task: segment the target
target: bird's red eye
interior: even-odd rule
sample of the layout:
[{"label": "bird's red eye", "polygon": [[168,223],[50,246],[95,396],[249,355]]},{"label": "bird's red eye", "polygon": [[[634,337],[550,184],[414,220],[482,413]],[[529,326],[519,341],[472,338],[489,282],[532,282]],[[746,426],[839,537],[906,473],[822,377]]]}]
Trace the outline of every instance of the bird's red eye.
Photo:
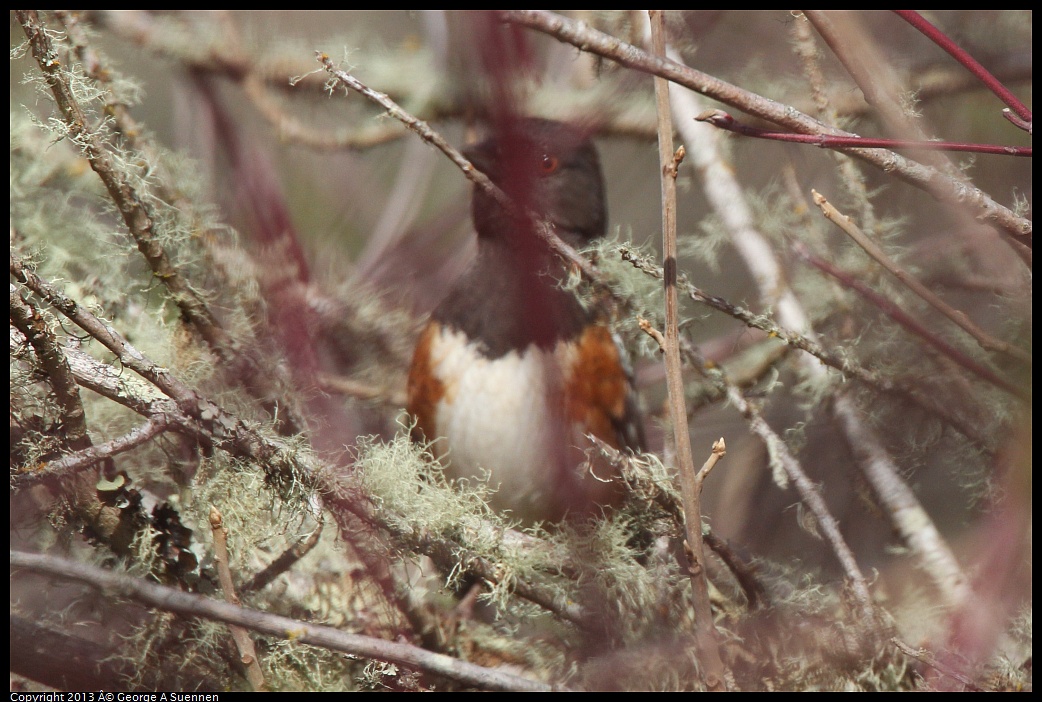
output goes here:
[{"label": "bird's red eye", "polygon": [[555,172],[559,165],[558,159],[554,156],[547,154],[542,157],[539,166],[542,173],[547,174],[551,174]]}]

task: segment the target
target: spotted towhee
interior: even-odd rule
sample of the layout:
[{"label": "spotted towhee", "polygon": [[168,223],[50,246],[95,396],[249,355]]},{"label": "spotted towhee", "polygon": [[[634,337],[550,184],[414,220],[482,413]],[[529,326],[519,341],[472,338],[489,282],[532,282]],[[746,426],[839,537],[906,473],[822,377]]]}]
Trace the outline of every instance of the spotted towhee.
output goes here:
[{"label": "spotted towhee", "polygon": [[[618,449],[644,449],[644,440],[631,379],[613,334],[562,283],[568,270],[535,233],[535,223],[504,208],[478,187],[473,196],[472,214],[478,237],[477,260],[435,309],[416,346],[408,381],[408,410],[416,419],[414,438],[430,440],[453,478],[489,474],[493,506],[525,521],[557,521],[568,515],[582,515],[619,500],[619,482],[593,468],[582,471],[590,433]],[[560,237],[577,249],[606,234],[606,213],[604,185],[597,151],[590,139],[574,126],[542,119],[515,119],[499,128],[493,136],[465,151],[467,157],[517,204],[551,223]]]}]

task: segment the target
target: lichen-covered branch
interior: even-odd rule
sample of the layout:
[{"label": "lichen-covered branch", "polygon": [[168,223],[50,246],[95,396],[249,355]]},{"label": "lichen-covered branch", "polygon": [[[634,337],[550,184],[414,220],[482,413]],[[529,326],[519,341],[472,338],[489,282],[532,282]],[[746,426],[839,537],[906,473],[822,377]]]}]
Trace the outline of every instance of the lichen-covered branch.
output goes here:
[{"label": "lichen-covered branch", "polygon": [[410,645],[349,633],[330,627],[292,619],[207,598],[77,562],[45,555],[11,551],[10,564],[13,569],[24,569],[58,578],[80,582],[115,596],[126,598],[163,611],[173,612],[188,617],[201,617],[239,626],[279,638],[331,649],[353,655],[384,660],[423,670],[484,689],[526,691],[552,691],[552,686],[513,674],[488,668]]}]

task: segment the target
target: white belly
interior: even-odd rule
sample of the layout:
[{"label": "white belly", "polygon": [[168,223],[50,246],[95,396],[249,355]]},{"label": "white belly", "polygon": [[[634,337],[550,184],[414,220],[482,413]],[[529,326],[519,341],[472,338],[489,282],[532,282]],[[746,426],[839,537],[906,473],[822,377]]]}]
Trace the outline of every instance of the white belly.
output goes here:
[{"label": "white belly", "polygon": [[438,377],[459,379],[455,385],[447,388],[435,418],[440,438],[433,447],[445,463],[448,476],[459,478],[489,476],[489,484],[496,492],[491,504],[498,509],[509,509],[521,518],[536,518],[555,497],[551,493],[560,482],[563,471],[575,468],[566,464],[576,458],[569,446],[572,433],[567,427],[561,365],[571,360],[532,346],[522,353],[513,352],[492,361],[486,358],[459,333],[443,328],[440,341],[432,351],[432,367]]}]

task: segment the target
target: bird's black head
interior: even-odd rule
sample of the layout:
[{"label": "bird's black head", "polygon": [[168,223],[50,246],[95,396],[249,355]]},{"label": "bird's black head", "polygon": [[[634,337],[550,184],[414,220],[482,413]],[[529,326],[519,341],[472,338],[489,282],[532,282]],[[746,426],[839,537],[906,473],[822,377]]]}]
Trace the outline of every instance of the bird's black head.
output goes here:
[{"label": "bird's black head", "polygon": [[[580,248],[606,233],[605,187],[597,151],[589,136],[576,126],[544,119],[526,118],[511,120],[485,140],[464,150],[465,155],[521,208],[531,210],[554,225],[559,236],[572,246]],[[479,238],[504,240],[517,237],[530,228],[520,223],[483,190],[475,188],[472,212]]]}]

